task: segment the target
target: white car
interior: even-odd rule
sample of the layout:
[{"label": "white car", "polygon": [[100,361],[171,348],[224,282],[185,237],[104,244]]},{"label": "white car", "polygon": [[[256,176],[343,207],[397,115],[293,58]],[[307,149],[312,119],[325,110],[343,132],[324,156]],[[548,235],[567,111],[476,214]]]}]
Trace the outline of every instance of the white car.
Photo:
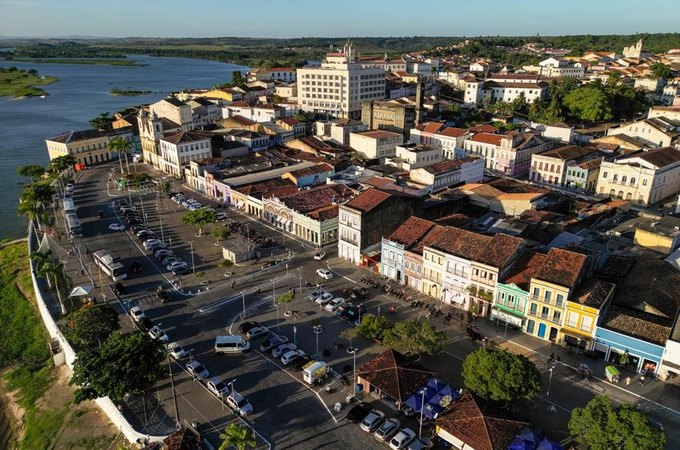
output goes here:
[{"label": "white car", "polygon": [[153,339],[158,340],[161,342],[165,343],[169,341],[169,338],[165,331],[160,328],[160,324],[152,327],[149,331],[149,336]]},{"label": "white car", "polygon": [[325,292],[319,297],[314,302],[320,305],[325,305],[333,300],[333,298],[334,298],[332,294],[328,292]]},{"label": "white car", "polygon": [[136,306],[131,308],[129,313],[132,318],[136,321],[138,322],[145,318],[146,318],[146,316],[144,312],[140,307]]},{"label": "white car", "polygon": [[182,346],[176,342],[172,342],[168,344],[167,345],[167,350],[170,355],[173,359],[178,360],[188,355],[188,351],[184,350]]},{"label": "white car", "polygon": [[374,432],[377,427],[381,424],[385,417],[385,413],[377,409],[373,409],[363,420],[360,425],[362,430],[369,433]]},{"label": "white car", "polygon": [[123,231],[127,228],[125,226],[119,223],[113,223],[109,225],[108,229],[111,231]]},{"label": "white car", "polygon": [[251,328],[246,334],[246,336],[250,339],[254,339],[262,336],[268,333],[269,332],[268,328],[267,328],[263,326],[256,326],[258,327]]},{"label": "white car", "polygon": [[167,265],[166,268],[168,271],[172,271],[177,269],[181,267],[188,267],[188,265],[186,262],[180,261],[182,262],[174,262],[170,264]]},{"label": "white car", "polygon": [[153,238],[143,242],[144,249],[148,251],[151,248],[157,245],[163,244],[160,240]]},{"label": "white car", "polygon": [[325,289],[321,288],[317,288],[309,294],[306,298],[310,301],[314,301],[319,298],[322,294],[326,293]]},{"label": "white car", "polygon": [[225,220],[227,217],[227,213],[223,212],[218,212],[216,215],[216,220]]},{"label": "white car", "polygon": [[293,350],[283,354],[283,356],[281,356],[281,362],[283,365],[287,365],[299,358],[306,355],[306,353],[301,350]]},{"label": "white car", "polygon": [[298,349],[296,345],[292,343],[285,343],[275,347],[272,351],[272,356],[276,358],[280,357],[284,354],[290,351]]},{"label": "white car", "polygon": [[326,280],[329,280],[333,278],[333,274],[330,270],[326,269],[317,269],[316,274],[322,278]]},{"label": "white car", "polygon": [[326,252],[322,251],[323,252],[316,253],[314,256],[314,260],[318,260],[319,261],[323,259],[326,255]]},{"label": "white car", "polygon": [[199,362],[195,360],[189,362],[186,366],[187,370],[192,377],[198,380],[202,380],[209,377],[209,373],[207,369]]},{"label": "white car", "polygon": [[374,438],[380,442],[384,442],[389,441],[392,436],[397,433],[401,424],[400,420],[395,418],[390,418],[382,423],[378,429],[374,433]]},{"label": "white car", "polygon": [[345,300],[341,297],[337,297],[332,300],[326,304],[324,309],[329,312],[333,312],[339,308],[341,306],[345,304]]},{"label": "white car", "polygon": [[241,396],[238,392],[234,391],[228,396],[226,400],[228,405],[235,410],[236,410],[239,415],[244,416],[253,413],[253,408],[249,401]]},{"label": "white car", "polygon": [[390,440],[389,444],[392,449],[396,450],[400,450],[405,449],[407,445],[411,443],[416,437],[416,433],[409,428],[403,428]]},{"label": "white car", "polygon": [[221,398],[229,394],[229,386],[223,381],[218,377],[214,377],[208,380],[206,384],[209,391],[214,395],[219,398]]}]

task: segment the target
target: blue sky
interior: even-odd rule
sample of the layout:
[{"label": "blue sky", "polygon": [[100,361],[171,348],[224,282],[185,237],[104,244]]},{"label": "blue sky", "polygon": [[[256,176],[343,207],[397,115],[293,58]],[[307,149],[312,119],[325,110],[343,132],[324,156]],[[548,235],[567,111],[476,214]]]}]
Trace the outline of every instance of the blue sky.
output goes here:
[{"label": "blue sky", "polygon": [[419,35],[442,36],[603,34],[633,34],[637,32],[680,32],[680,1],[676,0],[471,0],[214,0],[193,1],[169,0],[0,0],[0,36],[67,36],[72,35],[117,37],[134,36],[182,37],[246,36],[257,37],[288,37],[311,36],[333,37],[356,36],[408,36]]}]

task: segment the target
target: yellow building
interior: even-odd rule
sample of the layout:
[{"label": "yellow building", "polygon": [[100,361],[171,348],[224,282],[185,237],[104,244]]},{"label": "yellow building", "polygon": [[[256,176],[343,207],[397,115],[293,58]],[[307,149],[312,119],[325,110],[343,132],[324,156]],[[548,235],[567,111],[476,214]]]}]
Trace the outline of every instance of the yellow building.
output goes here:
[{"label": "yellow building", "polygon": [[578,285],[585,271],[587,256],[577,253],[556,248],[552,248],[548,253],[541,267],[530,283],[530,290],[529,305],[527,309],[527,320],[525,332],[540,338],[557,343],[566,313],[567,301]]},{"label": "yellow building", "polygon": [[438,299],[441,295],[444,269],[444,265],[446,260],[446,255],[443,251],[437,250],[431,247],[424,247],[423,254],[423,273],[422,278],[421,291],[425,294]]},{"label": "yellow building", "polygon": [[108,133],[93,129],[80,131],[68,131],[52,138],[46,139],[46,144],[50,160],[63,156],[70,155],[76,158],[77,163],[81,163],[87,165],[105,162],[117,158],[117,155],[109,149],[109,143],[112,139],[119,138],[132,142],[132,133],[128,130],[115,131]]},{"label": "yellow building", "polygon": [[564,322],[559,334],[558,342],[566,346],[583,350],[591,350],[596,327],[599,317],[604,314],[610,303],[613,296],[615,285],[605,281],[592,279],[583,284],[572,296],[567,302],[566,314]]},{"label": "yellow building", "polygon": [[635,232],[634,239],[634,244],[667,255],[671,253],[680,246],[680,218],[669,216],[665,216],[659,219],[651,219],[638,225]]},{"label": "yellow building", "polygon": [[237,91],[230,88],[224,88],[220,89],[213,89],[206,92],[202,93],[202,97],[213,99],[218,99],[231,102],[234,101],[239,101],[243,99],[242,93]]}]

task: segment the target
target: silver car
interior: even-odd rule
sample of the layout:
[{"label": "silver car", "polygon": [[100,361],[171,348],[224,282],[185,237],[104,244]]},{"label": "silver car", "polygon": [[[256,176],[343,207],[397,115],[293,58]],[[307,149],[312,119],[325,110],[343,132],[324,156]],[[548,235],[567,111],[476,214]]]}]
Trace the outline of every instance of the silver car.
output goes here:
[{"label": "silver car", "polygon": [[398,419],[394,418],[390,418],[382,423],[378,429],[374,433],[374,438],[381,442],[389,442],[392,436],[398,432],[401,423]]},{"label": "silver car", "polygon": [[377,427],[381,425],[385,417],[385,413],[379,410],[373,409],[363,420],[360,425],[361,429],[366,432],[374,432]]}]

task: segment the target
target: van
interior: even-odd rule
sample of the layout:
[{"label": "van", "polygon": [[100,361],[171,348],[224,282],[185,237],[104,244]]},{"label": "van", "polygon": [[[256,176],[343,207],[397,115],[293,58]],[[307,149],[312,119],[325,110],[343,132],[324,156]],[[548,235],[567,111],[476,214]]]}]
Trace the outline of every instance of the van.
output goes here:
[{"label": "van", "polygon": [[303,370],[303,380],[309,384],[313,384],[314,382],[323,378],[326,374],[328,370],[328,364],[323,361],[318,361],[316,362],[312,362],[305,366]]},{"label": "van", "polygon": [[250,347],[250,342],[246,340],[241,336],[217,336],[215,340],[215,344],[214,349],[215,353],[232,354],[238,354],[243,353],[249,351]]}]

